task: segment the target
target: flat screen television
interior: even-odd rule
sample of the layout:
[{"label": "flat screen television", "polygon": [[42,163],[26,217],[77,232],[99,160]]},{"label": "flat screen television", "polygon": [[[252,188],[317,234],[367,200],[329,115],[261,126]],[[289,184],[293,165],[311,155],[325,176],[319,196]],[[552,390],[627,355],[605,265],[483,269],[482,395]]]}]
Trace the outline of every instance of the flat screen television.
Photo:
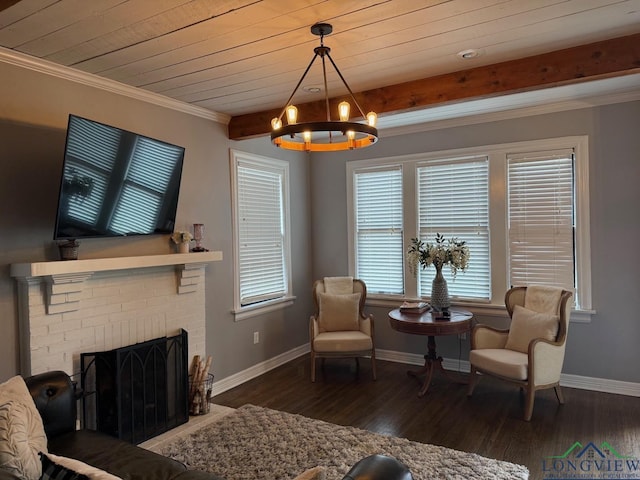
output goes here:
[{"label": "flat screen television", "polygon": [[185,148],[74,115],[70,115],[68,125],[54,235],[54,239],[68,239],[141,235],[172,233],[174,228]]}]

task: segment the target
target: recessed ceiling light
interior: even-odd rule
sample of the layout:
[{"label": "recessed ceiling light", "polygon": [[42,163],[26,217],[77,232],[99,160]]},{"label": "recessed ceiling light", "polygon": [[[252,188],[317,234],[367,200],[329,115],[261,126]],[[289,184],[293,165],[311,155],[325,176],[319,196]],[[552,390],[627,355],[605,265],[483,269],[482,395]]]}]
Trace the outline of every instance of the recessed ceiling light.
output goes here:
[{"label": "recessed ceiling light", "polygon": [[322,88],[318,86],[305,86],[301,88],[304,89],[302,90],[308,93],[318,93],[322,91]]},{"label": "recessed ceiling light", "polygon": [[470,59],[478,57],[480,54],[479,50],[474,49],[467,49],[457,53],[457,56],[462,59]]}]

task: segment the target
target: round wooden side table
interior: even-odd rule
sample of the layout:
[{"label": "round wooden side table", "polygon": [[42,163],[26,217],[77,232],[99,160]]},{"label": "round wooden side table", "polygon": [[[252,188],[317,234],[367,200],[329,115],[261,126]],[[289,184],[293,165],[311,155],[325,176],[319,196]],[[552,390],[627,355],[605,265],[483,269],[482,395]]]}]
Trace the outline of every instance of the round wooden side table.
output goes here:
[{"label": "round wooden side table", "polygon": [[389,313],[390,325],[394,330],[405,333],[428,336],[428,352],[424,355],[425,365],[419,370],[406,372],[411,376],[416,376],[426,375],[425,379],[418,394],[419,398],[425,395],[429,388],[433,374],[436,369],[450,380],[457,381],[442,366],[443,358],[437,355],[435,336],[458,334],[469,332],[472,326],[473,313],[457,308],[451,308],[449,319],[438,319],[429,311],[421,313],[405,313],[396,308]]}]

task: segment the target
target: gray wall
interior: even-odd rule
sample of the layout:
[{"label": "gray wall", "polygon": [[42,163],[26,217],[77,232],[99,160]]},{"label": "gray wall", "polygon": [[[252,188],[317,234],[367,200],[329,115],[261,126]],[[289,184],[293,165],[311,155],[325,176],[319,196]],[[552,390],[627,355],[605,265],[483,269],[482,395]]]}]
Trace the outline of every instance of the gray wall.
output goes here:
[{"label": "gray wall", "polygon": [[[339,157],[320,153],[312,158],[311,175],[312,235],[314,239],[313,277],[348,273],[345,161],[373,158],[574,135],[590,135],[590,168],[591,244],[593,307],[597,312],[590,324],[572,323],[569,333],[564,373],[640,383],[640,350],[637,343],[640,338],[640,319],[638,312],[637,290],[640,285],[640,217],[637,210],[640,203],[640,134],[640,101],[476,125],[382,138],[376,146]],[[395,332],[388,325],[386,308],[370,308],[376,319],[376,340],[378,348],[419,354],[425,353],[426,341],[418,337]],[[455,336],[438,338],[438,352],[449,358],[468,358],[468,342],[459,343]]]},{"label": "gray wall", "polygon": [[[312,304],[309,293],[311,286],[311,245],[309,228],[308,165],[307,156],[280,151],[271,146],[267,138],[235,143],[228,140],[225,126],[215,122],[69,81],[0,62],[2,85],[0,109],[0,332],[0,382],[19,372],[19,353],[16,285],[9,273],[11,263],[58,260],[58,252],[52,239],[68,115],[72,113],[184,146],[186,151],[178,209],[177,228],[187,228],[198,221],[205,224],[205,247],[223,252],[224,260],[208,265],[206,278],[207,353],[213,356],[213,373],[220,379],[308,342],[307,323]],[[292,246],[294,293],[298,298],[294,305],[283,310],[236,322],[231,313],[233,305],[232,231],[229,162],[229,147],[290,161],[292,212]],[[81,240],[80,258],[92,258],[170,253],[172,249],[167,236]],[[253,345],[253,331],[260,331],[260,344]]]}]

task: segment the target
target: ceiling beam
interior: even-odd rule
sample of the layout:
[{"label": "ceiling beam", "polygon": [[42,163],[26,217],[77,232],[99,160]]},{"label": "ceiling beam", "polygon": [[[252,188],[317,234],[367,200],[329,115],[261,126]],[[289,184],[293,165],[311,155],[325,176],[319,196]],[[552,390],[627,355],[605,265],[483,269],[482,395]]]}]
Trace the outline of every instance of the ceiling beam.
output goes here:
[{"label": "ceiling beam", "polygon": [[0,11],[7,9],[20,1],[21,0],[0,0]]},{"label": "ceiling beam", "polygon": [[[380,116],[439,105],[529,91],[540,89],[632,74],[640,73],[640,34],[626,36],[510,61],[460,71],[378,88],[354,94],[357,100],[367,111],[373,110]],[[232,117],[228,127],[230,139],[236,140],[269,134],[271,119],[281,114],[281,108]],[[299,111],[298,118],[308,121],[326,121],[325,100],[296,105]],[[337,111],[337,104],[347,98],[339,97],[330,100],[332,111]]]}]

